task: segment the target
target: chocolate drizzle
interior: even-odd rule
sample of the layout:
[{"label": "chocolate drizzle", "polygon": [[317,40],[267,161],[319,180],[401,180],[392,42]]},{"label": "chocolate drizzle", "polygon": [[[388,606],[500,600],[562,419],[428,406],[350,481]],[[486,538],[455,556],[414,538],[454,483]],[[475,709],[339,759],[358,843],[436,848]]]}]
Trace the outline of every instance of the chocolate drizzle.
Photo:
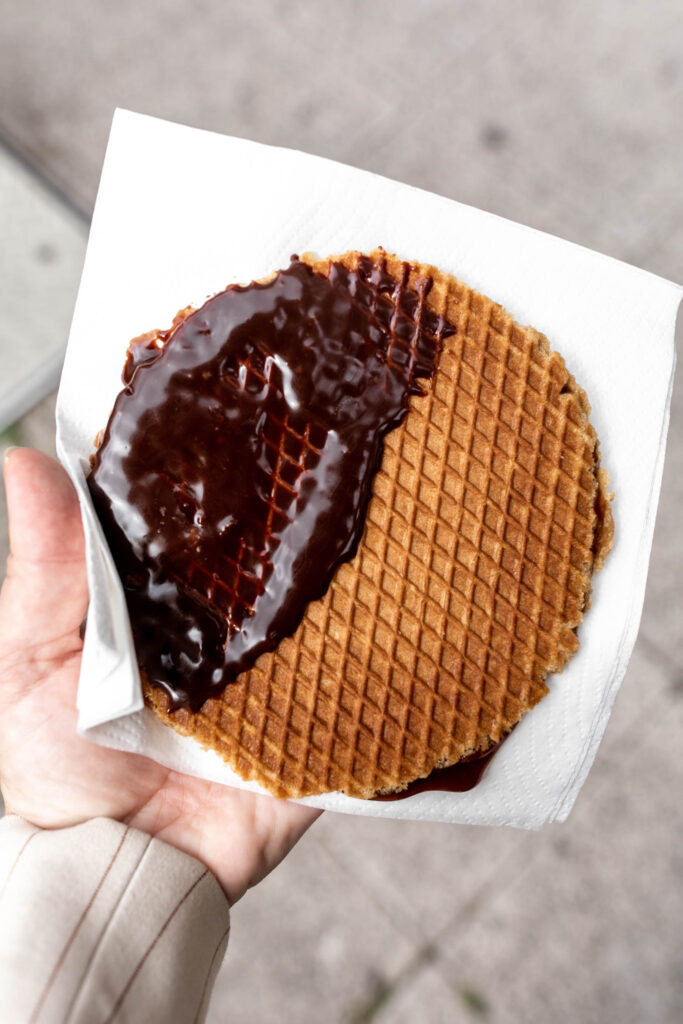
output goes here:
[{"label": "chocolate drizzle", "polygon": [[374,800],[390,802],[402,800],[420,793],[437,791],[446,792],[467,792],[473,789],[480,783],[491,761],[504,742],[504,738],[483,753],[477,752],[465,757],[455,764],[432,771],[427,777],[414,780],[403,790],[397,793],[390,793],[373,797]]},{"label": "chocolate drizzle", "polygon": [[454,330],[425,306],[432,280],[422,276],[410,287],[408,264],[399,282],[380,264],[362,256],[357,271],[332,262],[327,278],[293,256],[291,266],[266,283],[229,287],[196,311],[177,319],[170,332],[148,335],[131,347],[124,380],[89,479],[91,494],[124,585],[139,661],[149,680],[169,692],[174,707],[186,705],[195,710],[298,627],[308,603],[324,595],[338,566],[355,555],[362,533],[374,475],[380,465],[384,436],[406,418],[410,396],[422,393],[418,380],[432,378],[443,339]]}]

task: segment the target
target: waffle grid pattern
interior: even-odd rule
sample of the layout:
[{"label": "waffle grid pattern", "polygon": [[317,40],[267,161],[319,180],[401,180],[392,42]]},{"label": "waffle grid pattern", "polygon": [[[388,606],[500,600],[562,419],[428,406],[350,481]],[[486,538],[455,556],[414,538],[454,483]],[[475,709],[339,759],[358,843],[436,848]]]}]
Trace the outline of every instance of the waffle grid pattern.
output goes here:
[{"label": "waffle grid pattern", "polygon": [[[236,537],[237,547],[233,557],[224,554],[222,561],[228,568],[228,573],[213,574],[192,558],[185,577],[175,576],[176,581],[183,590],[191,591],[214,606],[226,618],[228,639],[238,632],[245,618],[253,613],[255,600],[265,589],[273,552],[283,531],[292,521],[295,514],[300,479],[322,456],[326,438],[326,428],[309,421],[299,425],[285,412],[281,419],[269,413],[264,429],[263,439],[271,457],[270,495],[267,520],[262,527],[261,544],[257,547],[248,544],[242,536]],[[356,295],[351,298],[373,322],[382,341],[387,340],[384,358],[387,374],[393,367],[407,373],[409,383],[413,386],[420,336],[427,338],[440,349],[444,324],[442,319],[435,335],[430,332],[424,316],[427,279],[418,280],[415,292],[406,290],[410,268],[406,263],[392,299],[382,295],[374,283],[365,280],[363,302]],[[222,380],[228,390],[261,393],[272,391],[282,394],[282,386],[273,370],[277,363],[256,345],[249,357],[241,366],[231,364],[223,369]],[[180,496],[189,518],[198,510],[196,501],[182,480],[175,481],[167,477],[169,484]],[[380,315],[381,304],[390,315],[388,333],[381,332],[386,322],[386,315]],[[399,331],[406,326],[407,321],[413,328],[410,338],[401,337]],[[405,304],[415,307],[412,316]]]},{"label": "waffle grid pattern", "polygon": [[[202,598],[214,604],[226,617],[228,624],[228,638],[236,632],[244,618],[251,613],[254,601],[264,588],[264,581],[269,562],[268,547],[272,537],[276,537],[291,520],[291,511],[297,497],[296,483],[300,476],[322,453],[311,438],[316,435],[316,427],[307,422],[302,432],[292,425],[285,414],[282,420],[274,416],[269,417],[264,441],[273,456],[271,501],[267,520],[263,527],[264,543],[261,550],[250,545],[241,536],[234,557],[223,556],[232,576],[216,577],[195,561],[191,562],[186,579],[178,578],[178,582],[186,589],[192,589]],[[255,352],[254,357],[245,365],[243,378],[239,381],[236,375],[225,375],[230,387],[259,391],[265,388],[279,388],[272,378],[273,361],[264,362],[261,353]],[[318,442],[324,445],[324,435]],[[195,502],[188,493],[189,501]]]},{"label": "waffle grid pattern", "polygon": [[[545,675],[560,669],[579,644],[575,633],[589,594],[597,516],[597,438],[588,421],[588,400],[538,332],[517,326],[501,308],[434,268],[410,267],[389,256],[388,270],[415,290],[427,273],[434,279],[426,304],[457,330],[445,343],[429,393],[411,400],[411,412],[401,426],[386,437],[382,466],[375,478],[363,540],[355,559],[340,567],[324,599],[310,604],[298,630],[197,713],[168,711],[161,691],[147,689],[147,699],[172,726],[218,751],[243,777],[255,779],[278,796],[298,796],[338,789],[356,797],[397,789],[412,780],[498,740],[546,693]],[[352,268],[360,256],[352,253],[339,258]],[[314,264],[314,270],[328,274],[330,260]]]}]

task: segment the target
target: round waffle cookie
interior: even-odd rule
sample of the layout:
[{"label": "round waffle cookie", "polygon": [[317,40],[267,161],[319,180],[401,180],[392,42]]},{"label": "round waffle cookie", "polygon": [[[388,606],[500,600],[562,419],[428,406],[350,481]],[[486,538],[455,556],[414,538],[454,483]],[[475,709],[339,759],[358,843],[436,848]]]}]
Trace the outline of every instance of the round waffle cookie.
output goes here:
[{"label": "round waffle cookie", "polygon": [[[338,568],[323,598],[309,602],[298,628],[197,710],[173,705],[167,693],[143,677],[145,701],[165,723],[216,752],[245,780],[253,780],[277,796],[294,798],[336,790],[362,799],[399,790],[438,767],[453,764],[500,741],[547,692],[546,676],[561,669],[579,646],[576,631],[589,602],[591,574],[601,566],[612,542],[613,520],[587,397],[542,334],[517,324],[501,307],[435,267],[406,263],[377,249],[368,256],[396,281],[396,290],[374,294],[372,302],[398,305],[407,291],[422,297],[410,306],[418,319],[425,308],[448,324],[433,377],[411,401],[406,419],[385,437],[381,467],[375,475],[362,538],[355,556]],[[301,258],[318,274],[328,276],[333,264],[355,271],[367,256],[351,252],[327,259]]]}]

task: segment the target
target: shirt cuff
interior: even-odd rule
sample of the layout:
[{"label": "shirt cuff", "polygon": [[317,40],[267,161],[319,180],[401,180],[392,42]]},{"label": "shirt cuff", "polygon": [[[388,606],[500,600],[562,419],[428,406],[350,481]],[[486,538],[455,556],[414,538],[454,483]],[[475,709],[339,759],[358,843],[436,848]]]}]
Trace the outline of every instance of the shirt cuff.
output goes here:
[{"label": "shirt cuff", "polygon": [[229,907],[224,893],[211,873],[198,860],[140,831],[110,819],[98,818],[65,829],[43,830],[13,815],[0,820],[0,1020],[29,1021],[35,1024],[68,1020],[73,1024],[140,1020],[178,1022],[203,1021],[215,977],[225,952],[229,931]]}]

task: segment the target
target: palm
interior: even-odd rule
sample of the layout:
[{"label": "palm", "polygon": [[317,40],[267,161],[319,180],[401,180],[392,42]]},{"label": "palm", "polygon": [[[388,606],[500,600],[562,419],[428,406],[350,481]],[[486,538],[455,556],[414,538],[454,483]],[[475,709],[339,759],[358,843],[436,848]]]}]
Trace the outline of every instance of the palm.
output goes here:
[{"label": "palm", "polygon": [[5,584],[0,595],[0,783],[8,809],[43,827],[59,827],[99,815],[126,821],[198,857],[212,870],[233,902],[277,864],[317,815],[309,809],[197,779],[171,771],[144,757],[94,746],[77,736],[75,702],[81,650],[79,627],[87,606],[82,534],[75,493],[59,464],[36,452],[17,451],[10,457],[6,471],[12,547]]}]

